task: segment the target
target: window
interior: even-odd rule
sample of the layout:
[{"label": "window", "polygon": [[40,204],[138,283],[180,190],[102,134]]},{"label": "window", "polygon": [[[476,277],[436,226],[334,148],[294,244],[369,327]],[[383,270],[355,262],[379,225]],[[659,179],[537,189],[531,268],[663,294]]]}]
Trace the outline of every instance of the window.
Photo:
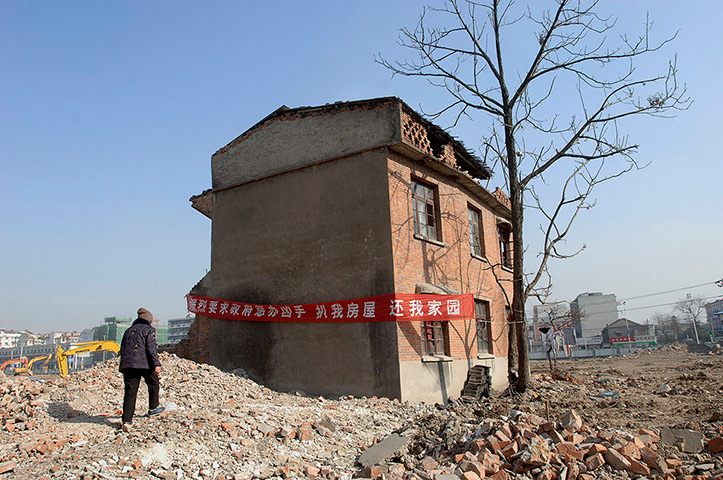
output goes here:
[{"label": "window", "polygon": [[439,216],[437,212],[437,205],[438,205],[435,188],[412,179],[412,193],[414,216],[414,233],[424,238],[441,241],[439,233]]},{"label": "window", "polygon": [[491,353],[491,333],[491,325],[489,313],[489,303],[485,301],[475,299],[475,315],[477,331],[477,336],[478,354],[486,354]]},{"label": "window", "polygon": [[447,338],[448,335],[447,322],[442,322],[437,321],[433,322],[424,322],[423,327],[424,331],[425,349],[426,354],[431,355],[447,355],[447,347],[448,343]]},{"label": "window", "polygon": [[470,238],[471,254],[482,257],[484,254],[484,249],[481,219],[481,212],[473,207],[468,205],[469,228]]},{"label": "window", "polygon": [[498,224],[498,232],[500,248],[500,253],[502,265],[507,268],[513,268],[512,258],[512,254],[510,236],[510,229],[508,225],[504,224]]}]

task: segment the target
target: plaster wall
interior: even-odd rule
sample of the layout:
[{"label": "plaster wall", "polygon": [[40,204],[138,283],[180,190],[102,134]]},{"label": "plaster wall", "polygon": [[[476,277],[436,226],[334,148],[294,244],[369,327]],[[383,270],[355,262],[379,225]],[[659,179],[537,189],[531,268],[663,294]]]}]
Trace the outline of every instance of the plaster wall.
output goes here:
[{"label": "plaster wall", "polygon": [[286,171],[327,159],[389,144],[401,139],[400,110],[396,103],[385,106],[377,106],[372,109],[357,109],[319,114],[307,113],[303,115],[279,118],[256,130],[246,138],[232,142],[233,147],[226,150],[222,149],[212,156],[212,184],[214,189],[245,182],[271,174]]},{"label": "plaster wall", "polygon": [[480,364],[489,367],[492,378],[492,389],[501,390],[507,386],[507,359],[490,355],[486,358],[473,360],[465,359],[450,359],[443,361],[436,360],[417,362],[400,362],[401,390],[401,401],[447,404],[448,400],[459,398],[470,367]]},{"label": "plaster wall", "polygon": [[[367,297],[394,292],[386,161],[386,147],[270,177],[264,180],[217,192],[212,228],[211,295],[218,298],[262,304],[289,305]],[[245,322],[210,319],[210,363],[225,369],[243,367],[256,379],[272,388],[283,390],[302,390],[310,394],[343,394],[400,397],[395,325],[391,323],[298,324],[270,322]]]}]

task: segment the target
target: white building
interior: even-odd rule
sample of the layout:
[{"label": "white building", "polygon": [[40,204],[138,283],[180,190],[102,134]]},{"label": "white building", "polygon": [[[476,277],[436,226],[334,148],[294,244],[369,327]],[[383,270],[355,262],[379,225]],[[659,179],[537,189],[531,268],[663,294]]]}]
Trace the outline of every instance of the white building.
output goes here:
[{"label": "white building", "polygon": [[187,318],[183,317],[185,318],[171,319],[168,320],[168,344],[176,344],[185,339],[188,333],[189,329],[195,318]]},{"label": "white building", "polygon": [[21,332],[17,332],[12,330],[0,330],[0,348],[13,348],[18,346],[21,335]]},{"label": "white building", "polygon": [[575,300],[570,303],[570,308],[573,320],[573,324],[578,338],[587,338],[601,336],[604,328],[612,324],[618,320],[616,295],[612,294],[604,294],[597,292],[595,293],[584,293],[577,296]]}]

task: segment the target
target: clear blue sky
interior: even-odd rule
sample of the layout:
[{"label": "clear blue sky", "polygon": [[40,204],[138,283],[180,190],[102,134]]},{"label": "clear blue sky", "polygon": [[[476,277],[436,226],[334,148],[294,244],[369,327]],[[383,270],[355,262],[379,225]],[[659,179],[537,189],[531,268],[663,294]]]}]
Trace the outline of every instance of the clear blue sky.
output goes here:
[{"label": "clear blue sky", "polygon": [[[210,187],[210,155],[282,104],[297,106],[392,95],[401,97],[414,108],[430,109],[446,100],[442,92],[420,80],[394,78],[372,60],[375,53],[398,59],[405,55],[396,45],[398,27],[414,25],[421,7],[418,1],[374,1],[358,2],[4,2],[0,7],[0,208],[0,327],[39,331],[80,329],[101,323],[105,315],[132,315],[142,305],[163,320],[186,315],[184,296],[210,267],[210,221],[191,208],[187,198]],[[554,265],[556,299],[570,300],[584,291],[602,291],[623,298],[709,282],[723,277],[721,160],[717,140],[722,131],[723,97],[719,86],[722,7],[717,1],[691,5],[656,1],[604,2],[629,20],[642,21],[648,9],[662,35],[681,31],[668,54],[679,53],[679,71],[696,103],[676,119],[628,125],[631,140],[642,145],[638,160],[652,165],[598,191],[598,205],[581,219],[569,244],[586,243],[588,248],[579,258]],[[479,138],[473,123],[452,132],[475,149]],[[681,294],[647,299],[640,306],[676,300]],[[691,292],[712,296],[723,291],[711,285]],[[636,310],[629,318],[642,321],[654,310]]]}]

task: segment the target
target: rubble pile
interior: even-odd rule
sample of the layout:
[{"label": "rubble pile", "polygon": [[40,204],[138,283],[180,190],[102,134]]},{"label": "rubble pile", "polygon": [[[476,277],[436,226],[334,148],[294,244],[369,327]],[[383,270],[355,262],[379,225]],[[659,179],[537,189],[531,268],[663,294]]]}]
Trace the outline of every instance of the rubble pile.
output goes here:
[{"label": "rubble pile", "polygon": [[0,479],[161,479],[232,480],[310,478],[324,480],[351,480],[358,477],[379,480],[477,480],[482,478],[551,480],[638,479],[692,480],[706,478],[723,479],[723,366],[711,357],[675,347],[626,358],[559,363],[555,373],[537,363],[530,388],[524,394],[498,395],[469,405],[453,401],[447,406],[402,403],[384,398],[326,398],[273,391],[247,378],[243,371],[229,372],[162,353],[161,402],[167,409],[159,416],[147,417],[147,390],[141,385],[135,418],[129,433],[119,429],[123,386],[116,358],[67,377],[0,377]]},{"label": "rubble pile", "polygon": [[710,454],[723,451],[723,438],[718,437],[708,442],[709,452],[704,452],[703,435],[687,430],[667,430],[664,434],[670,437],[669,444],[661,443],[661,436],[652,429],[641,429],[635,434],[613,429],[600,429],[584,424],[582,418],[573,410],[569,410],[557,421],[549,421],[539,416],[512,410],[509,416],[498,419],[481,418],[471,422],[468,414],[449,409],[445,414],[438,412],[420,420],[405,453],[400,453],[383,465],[368,467],[363,474],[373,478],[383,475],[388,479],[401,479],[412,475],[424,480],[451,480],[458,478],[463,480],[529,478],[541,480],[591,480],[599,478],[664,478],[668,479],[723,478],[723,457]]},{"label": "rubble pile", "polygon": [[10,381],[4,374],[0,373],[0,419],[1,423],[0,427],[3,431],[10,432],[30,430],[34,429],[37,424],[36,415],[41,411],[42,403],[37,399],[43,390],[42,385],[25,377],[19,377],[21,381]]},{"label": "rubble pile", "polygon": [[[14,428],[0,430],[0,471],[11,472],[15,478],[185,478],[206,479],[291,477],[350,478],[357,470],[356,459],[366,448],[395,430],[409,428],[417,415],[433,408],[425,405],[405,405],[395,400],[345,397],[333,399],[275,392],[237,374],[223,372],[214,367],[162,354],[161,401],[167,411],[156,417],[147,417],[147,394],[144,384],[140,387],[135,418],[130,433],[119,430],[123,386],[116,357],[88,370],[43,382],[34,378],[8,377],[0,380],[0,391],[8,391],[11,412],[2,424],[25,424],[22,435]],[[33,422],[21,421],[20,412],[31,412]]]}]

